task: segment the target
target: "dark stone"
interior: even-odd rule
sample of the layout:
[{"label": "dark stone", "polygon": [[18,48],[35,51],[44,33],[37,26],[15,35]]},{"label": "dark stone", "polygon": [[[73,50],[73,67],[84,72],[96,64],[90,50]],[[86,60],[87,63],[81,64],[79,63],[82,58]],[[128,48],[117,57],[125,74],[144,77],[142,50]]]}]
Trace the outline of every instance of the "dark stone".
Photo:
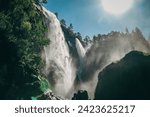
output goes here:
[{"label": "dark stone", "polygon": [[120,61],[116,63],[113,63],[106,67],[99,75],[99,79],[96,90],[95,97],[96,100],[137,100],[150,99],[150,56],[145,54],[141,52],[133,51],[128,54]]},{"label": "dark stone", "polygon": [[76,93],[75,93],[72,99],[73,100],[88,100],[89,98],[88,99],[88,95],[87,91],[80,90]]}]

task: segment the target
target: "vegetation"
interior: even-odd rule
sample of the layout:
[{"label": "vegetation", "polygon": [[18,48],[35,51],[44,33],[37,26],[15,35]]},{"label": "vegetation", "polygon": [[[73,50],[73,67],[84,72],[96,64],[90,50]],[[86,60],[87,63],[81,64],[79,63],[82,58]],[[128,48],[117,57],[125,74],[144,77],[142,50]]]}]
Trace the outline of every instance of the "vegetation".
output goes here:
[{"label": "vegetation", "polygon": [[[44,18],[42,14],[34,7],[33,2],[37,4],[42,4],[40,3],[46,2],[46,0],[42,1],[43,0],[1,0],[0,3],[0,55],[1,53],[0,60],[0,99],[31,99],[32,96],[36,96],[42,94],[46,88],[44,87],[49,87],[47,83],[41,83],[43,82],[47,82],[43,77],[40,71],[42,64],[40,56],[40,53],[44,45],[46,45],[50,42],[45,38],[46,27],[44,23]],[[47,84],[44,86],[42,85]]]},{"label": "vegetation", "polygon": [[72,58],[76,58],[76,60],[78,60],[78,56],[76,48],[76,38],[78,38],[79,39],[81,43],[84,47],[88,45],[88,43],[91,43],[91,40],[89,36],[85,36],[85,38],[83,38],[80,32],[75,32],[74,29],[72,22],[69,26],[65,23],[67,22],[63,19],[61,21],[60,19],[61,26],[64,33],[65,38],[69,46],[70,54],[74,57]]},{"label": "vegetation", "polygon": [[[68,27],[65,20],[63,18],[61,21],[60,19],[61,26],[64,33],[65,38],[69,46],[69,48],[70,52],[74,58],[78,58],[76,57],[78,56],[75,44],[75,39],[78,38],[77,35],[77,33],[74,32],[73,26],[71,23]],[[81,41],[82,43],[82,37],[78,39]],[[82,34],[78,33],[79,34],[81,35]]]}]

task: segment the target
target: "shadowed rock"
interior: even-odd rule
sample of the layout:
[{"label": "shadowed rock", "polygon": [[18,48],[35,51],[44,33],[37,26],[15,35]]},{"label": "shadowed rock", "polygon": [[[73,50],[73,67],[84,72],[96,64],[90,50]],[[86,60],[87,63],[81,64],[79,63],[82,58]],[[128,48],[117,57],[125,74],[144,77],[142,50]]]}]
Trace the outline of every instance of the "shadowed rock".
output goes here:
[{"label": "shadowed rock", "polygon": [[137,100],[146,99],[150,99],[150,92],[149,94],[150,88],[150,55],[142,53],[142,52],[133,51],[126,55],[121,61],[114,63],[111,64],[104,69],[99,75],[99,80],[96,88],[95,99],[107,99],[116,100],[122,99],[129,100],[133,100],[139,99]]}]

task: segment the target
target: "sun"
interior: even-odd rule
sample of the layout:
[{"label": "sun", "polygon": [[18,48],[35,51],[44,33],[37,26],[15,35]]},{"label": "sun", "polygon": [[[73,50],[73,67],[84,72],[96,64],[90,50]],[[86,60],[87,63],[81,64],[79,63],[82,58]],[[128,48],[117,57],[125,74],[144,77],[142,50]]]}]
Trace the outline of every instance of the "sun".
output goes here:
[{"label": "sun", "polygon": [[103,7],[105,11],[111,14],[116,15],[120,15],[126,12],[131,8],[132,8],[134,0],[101,0],[102,7]]}]

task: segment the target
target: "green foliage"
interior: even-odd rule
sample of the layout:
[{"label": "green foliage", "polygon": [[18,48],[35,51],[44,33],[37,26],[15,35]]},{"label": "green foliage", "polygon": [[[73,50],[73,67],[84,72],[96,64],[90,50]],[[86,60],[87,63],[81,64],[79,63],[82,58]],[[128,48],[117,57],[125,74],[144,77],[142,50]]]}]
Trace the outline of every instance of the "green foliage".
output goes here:
[{"label": "green foliage", "polygon": [[[1,94],[0,99],[30,99],[31,96],[35,96],[40,94],[44,91],[41,88],[41,79],[38,77],[42,77],[40,70],[42,66],[41,58],[40,57],[40,53],[44,45],[46,45],[50,42],[45,37],[46,28],[43,15],[35,8],[33,4],[33,0],[1,0],[0,3],[0,51],[1,55],[0,60],[0,90]],[[40,4],[42,1],[35,0],[36,4]]]},{"label": "green foliage", "polygon": [[37,98],[35,97],[31,97],[32,100],[37,100]]},{"label": "green foliage", "polygon": [[73,31],[73,25],[71,23],[68,28],[69,30]]},{"label": "green foliage", "polygon": [[27,21],[23,21],[22,24],[22,28],[26,31],[30,31],[32,27],[31,28],[31,23]]},{"label": "green foliage", "polygon": [[63,18],[61,21],[60,19],[61,26],[62,24],[65,28],[66,26],[66,22]]},{"label": "green foliage", "polygon": [[43,92],[47,92],[45,91],[49,90],[48,87],[51,88],[52,88],[47,80],[43,78],[44,79],[41,79],[40,84],[40,88]]},{"label": "green foliage", "polygon": [[84,45],[88,43],[85,43],[82,36],[79,32],[75,32],[73,28],[73,25],[71,24],[68,26],[65,20],[63,19],[61,20],[60,21],[62,30],[64,34],[66,40],[69,46],[69,50],[72,57],[76,58],[76,61],[78,59],[78,55],[76,47],[76,38],[78,38],[84,47],[85,46],[87,45]]},{"label": "green foliage", "polygon": [[59,13],[55,12],[55,15],[58,19],[58,14]]},{"label": "green foliage", "polygon": [[47,3],[47,0],[33,0],[37,3]]}]

